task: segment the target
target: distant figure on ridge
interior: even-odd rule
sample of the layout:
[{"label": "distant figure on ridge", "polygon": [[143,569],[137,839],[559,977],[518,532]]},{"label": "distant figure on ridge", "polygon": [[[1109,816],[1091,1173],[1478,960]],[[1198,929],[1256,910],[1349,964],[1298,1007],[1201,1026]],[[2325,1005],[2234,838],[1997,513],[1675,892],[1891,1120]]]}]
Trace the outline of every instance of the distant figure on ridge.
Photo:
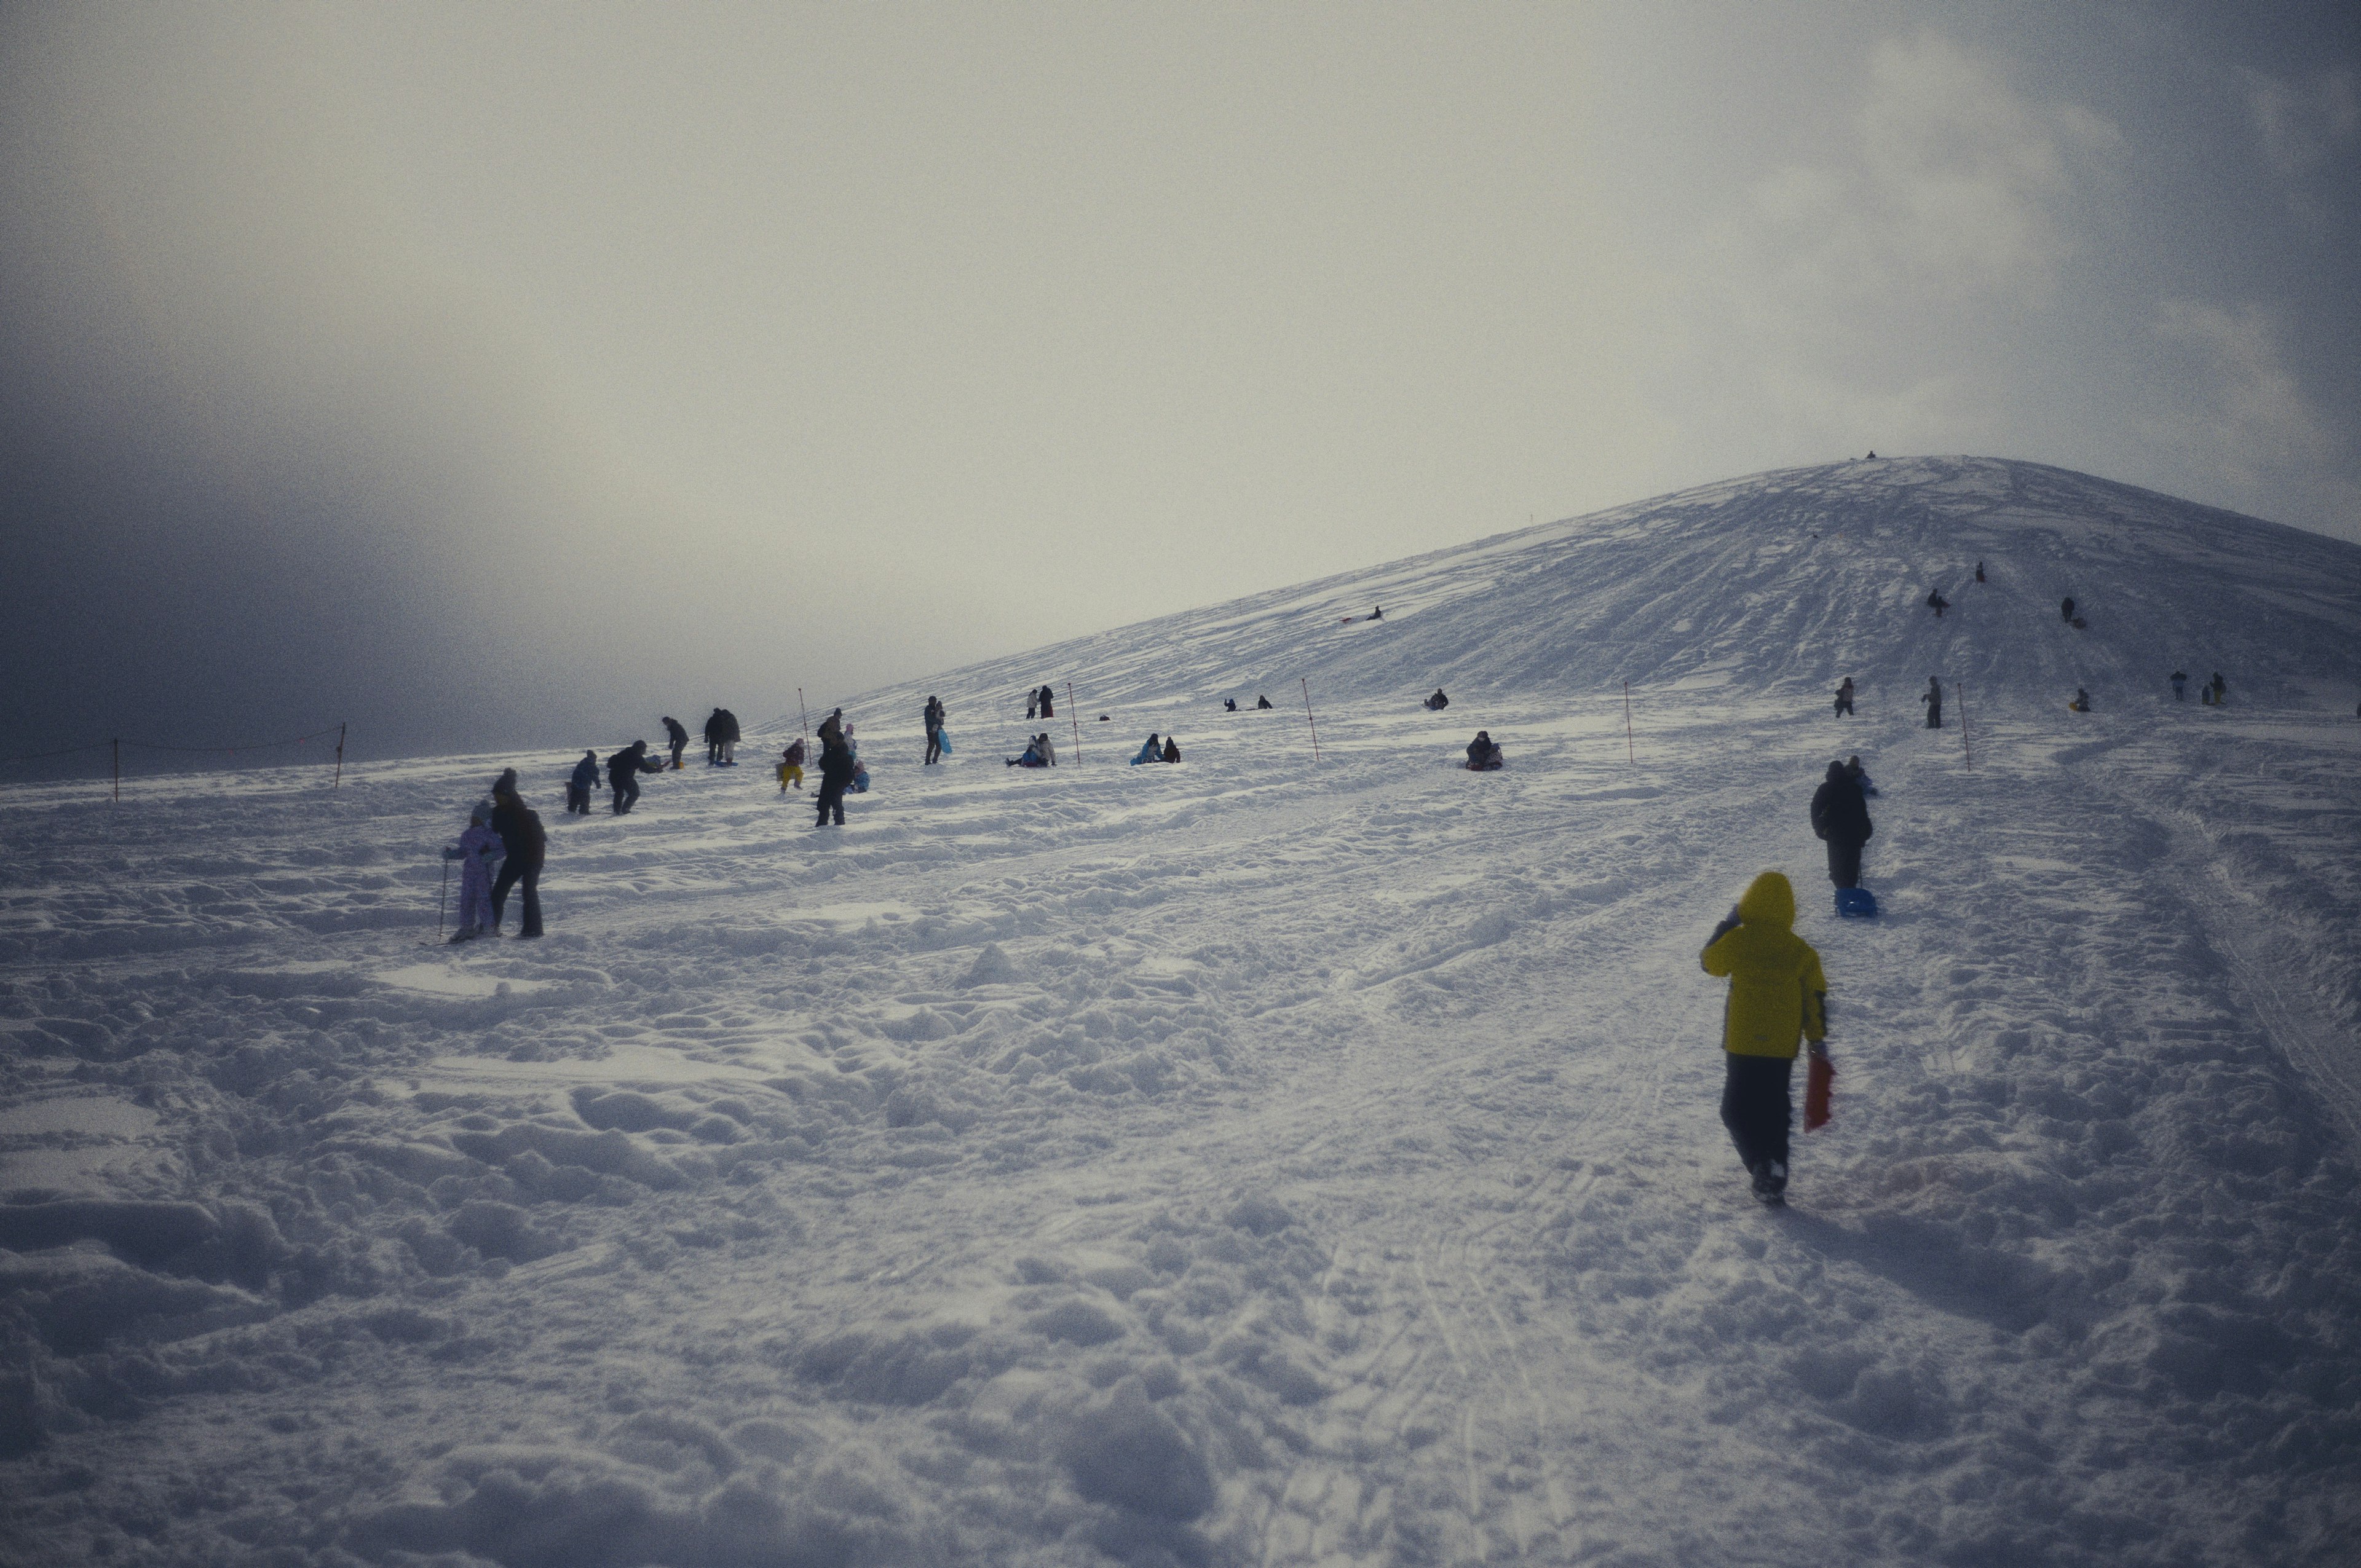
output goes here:
[{"label": "distant figure on ridge", "polygon": [[1868,814],[1861,786],[1844,762],[1830,762],[1824,782],[1817,787],[1809,806],[1809,819],[1816,836],[1826,842],[1828,878],[1839,890],[1859,887],[1863,848],[1873,833],[1873,825]]},{"label": "distant figure on ridge", "polygon": [[1938,620],[1942,617],[1944,610],[1948,608],[1949,602],[1938,590],[1930,590],[1925,603],[1934,610]]},{"label": "distant figure on ridge", "polygon": [[2226,700],[2226,681],[2218,670],[2212,674],[2213,703],[2216,706],[2225,705]]},{"label": "distant figure on ridge", "polygon": [[2074,618],[2075,601],[2070,596],[2061,599],[2061,621],[2070,624]]},{"label": "distant figure on ridge", "polygon": [[676,718],[667,716],[661,720],[667,733],[670,751],[670,767],[676,772],[683,767],[683,754],[689,740],[688,732]]},{"label": "distant figure on ridge", "polygon": [[586,750],[585,755],[574,767],[567,784],[566,813],[588,815],[592,794],[598,783],[600,766],[595,751]]},{"label": "distant figure on ridge", "polygon": [[1834,697],[1834,711],[1836,716],[1852,716],[1855,712],[1855,691],[1853,680],[1850,675],[1842,679]]},{"label": "distant figure on ridge", "polygon": [[1157,733],[1151,732],[1137,753],[1130,760],[1132,765],[1160,762],[1162,758],[1160,738]]},{"label": "distant figure on ridge", "polygon": [[1430,711],[1442,711],[1449,707],[1449,699],[1442,688],[1438,687],[1434,693],[1424,700],[1423,707]]},{"label": "distant figure on ridge", "polygon": [[927,700],[923,712],[923,720],[927,741],[924,763],[929,765],[936,763],[941,756],[941,731],[947,710],[938,697],[930,695]]},{"label": "distant figure on ridge", "polygon": [[1723,1044],[1727,1067],[1720,1116],[1750,1176],[1754,1196],[1767,1206],[1784,1206],[1793,1109],[1789,1088],[1799,1039],[1809,1040],[1813,1057],[1825,1059],[1827,982],[1818,954],[1792,932],[1795,911],[1793,889],[1783,873],[1766,871],[1756,878],[1700,952],[1701,966],[1708,975],[1730,978]]},{"label": "distant figure on ridge", "polygon": [[664,771],[664,762],[647,758],[648,743],[642,739],[607,758],[607,770],[612,795],[612,815],[627,815],[640,796],[639,774]]},{"label": "distant figure on ridge", "polygon": [[2189,677],[2185,672],[2176,669],[2169,678],[2177,703],[2185,700],[2185,685]]},{"label": "distant figure on ridge", "polygon": [[1469,771],[1497,771],[1504,767],[1504,757],[1500,748],[1489,736],[1488,730],[1479,730],[1466,749],[1467,762],[1466,766]]},{"label": "distant figure on ridge", "polygon": [[1938,729],[1943,728],[1941,718],[1942,705],[1942,689],[1938,677],[1930,675],[1928,688],[1920,699],[1927,707],[1926,727]]}]

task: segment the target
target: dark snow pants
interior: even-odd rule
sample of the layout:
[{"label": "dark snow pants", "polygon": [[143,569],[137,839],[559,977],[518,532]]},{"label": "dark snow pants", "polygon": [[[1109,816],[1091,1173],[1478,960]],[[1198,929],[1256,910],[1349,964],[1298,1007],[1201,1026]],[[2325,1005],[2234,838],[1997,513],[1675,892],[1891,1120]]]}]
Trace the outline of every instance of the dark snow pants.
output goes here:
[{"label": "dark snow pants", "polygon": [[1757,1171],[1764,1161],[1787,1162],[1792,1109],[1789,1089],[1794,1058],[1760,1057],[1726,1052],[1727,1076],[1719,1114],[1747,1170]]},{"label": "dark snow pants", "polygon": [[1942,710],[1940,703],[1929,703],[1926,727],[1933,729],[1943,729],[1941,716]]},{"label": "dark snow pants", "polygon": [[636,776],[627,774],[619,782],[614,783],[612,786],[613,795],[612,812],[617,815],[627,814],[640,795],[640,788]]},{"label": "dark snow pants", "polygon": [[1838,888],[1858,887],[1863,847],[1861,843],[1831,837],[1827,842],[1827,848],[1829,881]]},{"label": "dark snow pants", "polygon": [[927,731],[927,748],[924,762],[928,764],[933,764],[939,761],[940,754],[940,732],[939,728],[929,728]]},{"label": "dark snow pants", "polygon": [[1834,700],[1835,712],[1839,716],[1853,715],[1854,711],[1853,699],[1839,695]]},{"label": "dark snow pants", "polygon": [[678,771],[682,768],[683,755],[686,743],[686,740],[672,742],[670,748],[670,762],[673,771]]},{"label": "dark snow pants", "polygon": [[566,813],[571,814],[588,814],[590,806],[590,793],[588,787],[568,784],[566,797]]},{"label": "dark snow pants", "polygon": [[542,869],[542,862],[521,863],[520,856],[511,855],[504,861],[492,889],[493,930],[497,931],[501,922],[507,897],[511,888],[522,883],[521,937],[537,938],[543,935],[542,911],[538,894],[538,881]]},{"label": "dark snow pants", "polygon": [[824,826],[829,823],[832,815],[835,825],[844,826],[843,797],[848,784],[824,779],[817,798],[818,817],[815,826]]}]

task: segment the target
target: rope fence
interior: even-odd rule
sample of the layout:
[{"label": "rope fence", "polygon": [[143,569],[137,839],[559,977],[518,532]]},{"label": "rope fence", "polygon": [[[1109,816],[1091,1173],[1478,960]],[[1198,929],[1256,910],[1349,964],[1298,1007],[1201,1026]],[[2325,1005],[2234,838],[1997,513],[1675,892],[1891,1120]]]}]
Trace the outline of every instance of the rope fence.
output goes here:
[{"label": "rope fence", "polygon": [[241,753],[280,750],[335,738],[333,788],[340,787],[342,761],[349,724],[341,722],[337,726],[284,740],[226,745],[185,745],[115,739],[44,751],[0,757],[0,766],[104,751],[111,752],[114,797],[119,799],[122,753],[125,749],[183,755],[235,756]]}]

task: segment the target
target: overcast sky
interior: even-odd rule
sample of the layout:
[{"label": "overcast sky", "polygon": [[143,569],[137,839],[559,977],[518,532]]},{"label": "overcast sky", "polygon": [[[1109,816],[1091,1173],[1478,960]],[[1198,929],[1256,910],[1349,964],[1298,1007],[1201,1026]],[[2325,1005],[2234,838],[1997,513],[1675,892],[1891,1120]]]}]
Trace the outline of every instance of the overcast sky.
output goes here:
[{"label": "overcast sky", "polygon": [[2361,540],[2361,9],[2322,5],[1821,4],[526,5],[8,5],[0,23],[0,537],[6,752],[108,736],[266,738],[348,718],[372,752],[623,740],[727,702],[746,720],[983,656],[1738,474],[1881,450],[2032,457]]}]

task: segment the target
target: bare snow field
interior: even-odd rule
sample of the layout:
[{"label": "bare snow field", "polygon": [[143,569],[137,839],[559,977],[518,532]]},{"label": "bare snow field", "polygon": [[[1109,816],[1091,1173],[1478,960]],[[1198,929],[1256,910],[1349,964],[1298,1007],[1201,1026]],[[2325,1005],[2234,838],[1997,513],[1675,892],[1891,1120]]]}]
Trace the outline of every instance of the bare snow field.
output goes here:
[{"label": "bare snow field", "polygon": [[[564,756],[434,759],[318,775],[289,770],[0,790],[0,1563],[472,1564],[2347,1563],[2361,1520],[2361,551],[2037,466],[1945,460],[1775,474],[1182,617],[848,703],[877,784],[828,831],[759,764],[659,776],[631,817],[560,815]],[[1830,979],[1837,1120],[1798,1142],[1792,1210],[1758,1209],[1717,1120],[1721,995],[1696,952],[1747,879],[1787,870]],[[545,939],[434,945],[440,846],[507,762],[551,828]],[[1836,921],[1804,806],[1828,759],[1859,751],[1875,777],[1874,923]],[[1026,685],[1073,672],[1082,708],[1054,772],[1013,771]],[[1913,698],[1930,672],[1966,679],[1971,731],[1924,729]],[[916,711],[929,689],[950,703],[953,758],[922,769]],[[2230,707],[2170,700],[2173,665],[2230,676]],[[1500,774],[1453,766],[1479,725],[1508,748]],[[1126,766],[1148,729],[1179,731],[1180,765]],[[1832,718],[1827,690],[1860,679],[1861,717]],[[1319,705],[1317,765],[1296,678]]]}]

